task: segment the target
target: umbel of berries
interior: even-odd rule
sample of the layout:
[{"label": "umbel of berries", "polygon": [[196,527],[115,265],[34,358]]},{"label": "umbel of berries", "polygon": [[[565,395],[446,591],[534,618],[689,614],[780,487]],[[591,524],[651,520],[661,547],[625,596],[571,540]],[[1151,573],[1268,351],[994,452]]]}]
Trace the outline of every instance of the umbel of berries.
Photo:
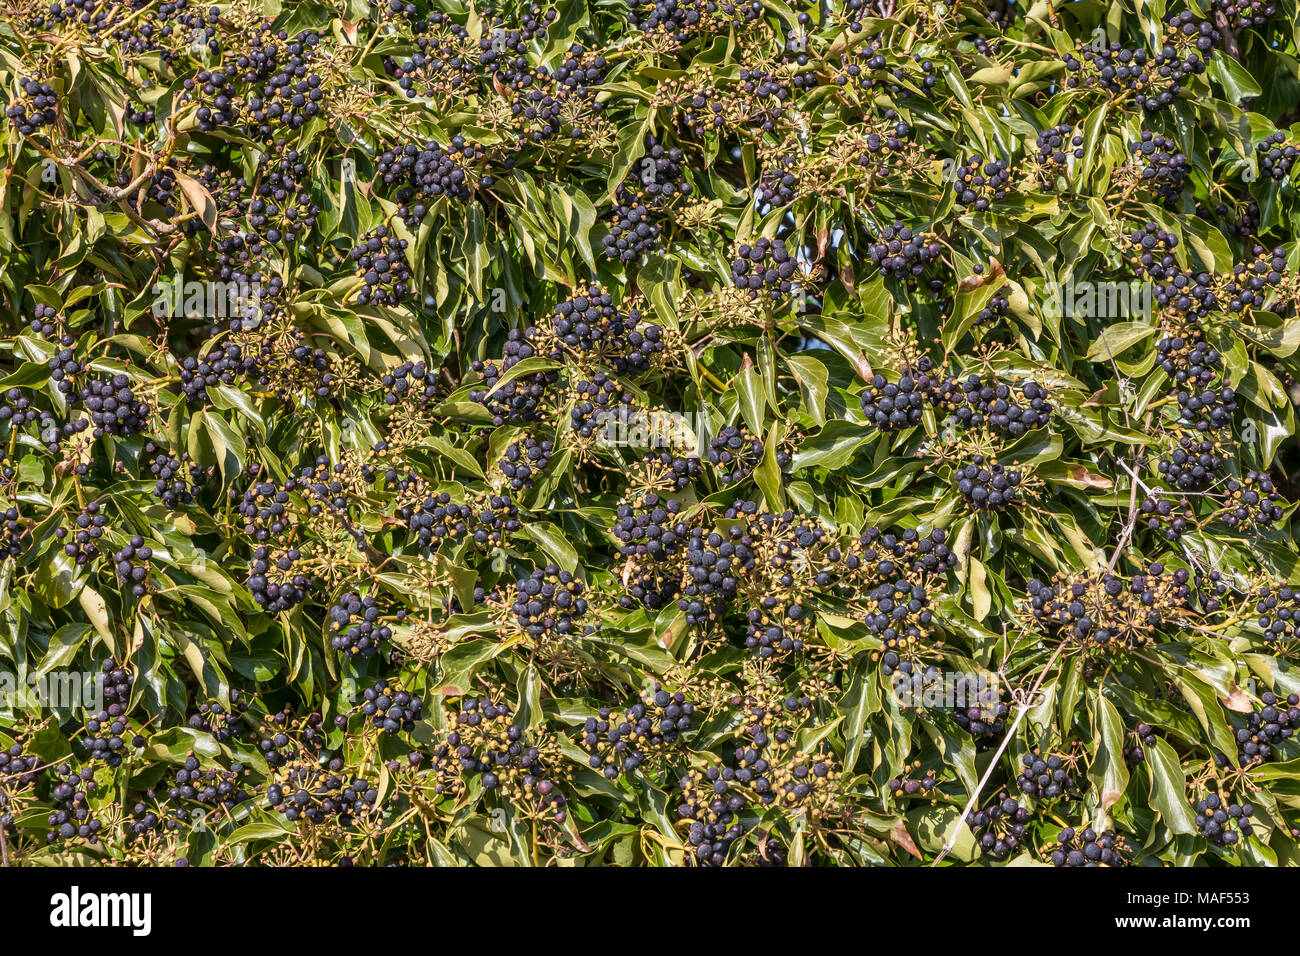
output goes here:
[{"label": "umbel of berries", "polygon": [[925,406],[938,382],[930,375],[933,368],[930,358],[922,358],[918,361],[916,370],[904,370],[896,383],[891,383],[880,373],[874,374],[868,387],[860,396],[859,403],[869,423],[882,431],[892,431],[916,425],[921,422]]},{"label": "umbel of berries", "polygon": [[1022,476],[1019,471],[1008,470],[1001,464],[988,462],[983,455],[975,455],[970,463],[956,472],[957,490],[975,509],[982,511],[999,511],[1018,500]]},{"label": "umbel of berries", "polygon": [[1000,199],[1006,195],[1007,187],[1011,174],[1009,164],[1002,159],[986,162],[979,156],[975,156],[956,170],[956,201],[963,206],[969,206],[978,212],[988,211],[992,199]]},{"label": "umbel of berries", "polygon": [[29,787],[37,781],[42,760],[37,755],[26,753],[22,744],[14,743],[7,749],[0,749],[0,828],[11,834],[16,832],[10,799],[10,794]]},{"label": "umbel of berries", "polygon": [[1124,848],[1124,841],[1111,830],[1098,832],[1091,827],[1080,829],[1066,827],[1059,832],[1056,846],[1050,849],[1049,857],[1053,865],[1059,867],[1078,867],[1123,866],[1125,862],[1122,852]]},{"label": "umbel of berries", "polygon": [[552,442],[546,440],[538,441],[531,436],[523,440],[512,443],[507,449],[498,466],[514,491],[520,491],[532,487],[535,476],[544,471],[550,462],[553,452]]},{"label": "umbel of berries", "polygon": [[1261,694],[1261,708],[1247,715],[1246,726],[1237,729],[1238,763],[1242,768],[1272,759],[1275,755],[1274,748],[1284,741],[1289,740],[1300,725],[1300,695],[1292,693],[1284,700],[1269,690]]},{"label": "umbel of berries", "polygon": [[91,717],[86,724],[86,735],[80,742],[89,760],[103,760],[110,767],[115,767],[121,764],[126,744],[124,737],[127,727],[126,719],[122,714],[122,705],[115,703]]},{"label": "umbel of berries", "polygon": [[150,567],[149,563],[153,555],[152,548],[146,545],[143,537],[135,534],[124,548],[117,552],[114,557],[117,575],[120,582],[129,586],[131,594],[137,598],[143,597],[148,591]]},{"label": "umbel of berries", "polygon": [[389,734],[395,734],[402,730],[410,734],[415,728],[415,722],[422,717],[422,700],[405,690],[390,687],[386,682],[380,680],[364,691],[361,710],[371,721],[372,725]]},{"label": "umbel of berries", "polygon": [[98,439],[107,434],[126,438],[145,429],[151,410],[146,402],[137,400],[131,387],[129,376],[117,373],[109,382],[98,380],[89,382],[80,392],[79,397],[82,404],[89,413],[94,429],[93,435]]},{"label": "umbel of berries", "polygon": [[1022,767],[1016,782],[1023,793],[1044,800],[1056,800],[1075,788],[1075,784],[1063,759],[1057,754],[1042,755],[1036,750],[1022,756]]},{"label": "umbel of berries", "polygon": [[24,136],[29,136],[41,127],[53,124],[57,117],[58,95],[50,84],[31,77],[24,77],[18,82],[23,97],[11,104],[6,110],[6,116],[14,127]]},{"label": "umbel of berries", "polygon": [[[482,159],[482,150],[467,146],[463,137],[456,135],[447,152],[430,141],[422,148],[412,143],[382,152],[377,159],[377,172],[386,185],[398,185],[394,197],[399,204],[398,213],[410,227],[418,226],[424,219],[430,206],[438,197],[445,196],[460,201],[469,200],[474,181],[465,170],[454,161],[454,155],[462,155],[467,159]],[[491,178],[484,176],[479,185],[491,186]]]},{"label": "umbel of berries", "polygon": [[1254,833],[1251,819],[1254,815],[1253,804],[1226,803],[1218,794],[1212,794],[1195,803],[1195,822],[1200,834],[1215,846],[1224,847],[1234,846]]},{"label": "umbel of berries", "polygon": [[1130,144],[1130,150],[1140,165],[1142,181],[1153,187],[1158,196],[1170,202],[1177,202],[1181,195],[1184,183],[1191,171],[1191,164],[1175,142],[1151,131],[1143,131],[1140,140]]},{"label": "umbel of berries", "polygon": [[1044,167],[1040,175],[1040,181],[1046,186],[1054,185],[1056,177],[1067,169],[1070,155],[1077,159],[1083,159],[1085,155],[1083,136],[1074,133],[1073,127],[1066,123],[1043,131],[1038,136],[1036,142],[1038,153],[1037,158],[1040,165]]},{"label": "umbel of berries", "polygon": [[723,428],[710,442],[707,452],[707,458],[718,470],[720,481],[724,484],[734,484],[747,478],[762,460],[764,449],[762,441],[742,427],[730,425]]},{"label": "umbel of berries", "polygon": [[77,771],[65,762],[54,770],[56,782],[49,793],[55,809],[48,815],[47,822],[50,828],[46,835],[47,843],[81,838],[93,845],[99,842],[99,834],[102,828],[102,822],[92,816],[88,798],[96,789],[93,768],[86,766]]},{"label": "umbel of berries", "polygon": [[1261,175],[1280,181],[1288,178],[1300,152],[1294,145],[1287,145],[1287,137],[1285,133],[1278,131],[1268,135],[1255,147]]},{"label": "umbel of berries", "polygon": [[355,299],[361,305],[371,304],[395,307],[405,302],[411,290],[412,274],[406,260],[407,241],[392,235],[387,226],[379,226],[363,238],[348,254],[364,284]]},{"label": "umbel of berries", "polygon": [[639,702],[628,708],[622,718],[612,715],[610,708],[601,708],[596,717],[586,719],[583,730],[583,744],[589,754],[588,765],[611,780],[639,768],[651,754],[678,741],[680,734],[690,729],[694,705],[680,692],[672,693],[660,688],[647,704]]},{"label": "umbel of berries", "polygon": [[994,859],[1003,859],[1019,847],[1025,835],[1029,812],[1010,796],[1003,795],[982,809],[971,814],[969,823],[977,835],[977,841],[982,852]]},{"label": "umbel of berries", "polygon": [[335,649],[353,656],[368,658],[392,639],[392,628],[380,622],[381,612],[374,597],[369,595],[361,596],[354,593],[347,593],[329,611],[331,643]]},{"label": "umbel of berries", "polygon": [[270,548],[263,546],[255,549],[250,567],[249,589],[255,601],[272,614],[288,610],[305,600],[312,581],[306,574],[292,573],[294,564],[302,557],[298,549],[291,548],[277,555],[273,555]]},{"label": "umbel of berries", "polygon": [[867,246],[868,259],[885,276],[901,281],[915,282],[931,263],[938,260],[942,251],[942,245],[897,221],[882,230],[877,240]]},{"label": "umbel of berries", "polygon": [[566,635],[573,634],[588,608],[585,584],[570,573],[553,564],[534,571],[529,577],[518,582],[512,609],[519,626],[532,637],[539,639],[553,634]]},{"label": "umbel of berries", "polygon": [[731,266],[732,282],[738,289],[749,290],[752,298],[762,291],[766,291],[771,298],[778,298],[790,294],[797,263],[786,247],[784,240],[761,237],[752,244],[741,244]]},{"label": "umbel of berries", "polygon": [[1264,640],[1270,642],[1294,638],[1300,630],[1300,593],[1289,587],[1283,587],[1274,592],[1274,588],[1264,585],[1258,590],[1255,611],[1259,616],[1256,620],[1257,627],[1263,632]]}]

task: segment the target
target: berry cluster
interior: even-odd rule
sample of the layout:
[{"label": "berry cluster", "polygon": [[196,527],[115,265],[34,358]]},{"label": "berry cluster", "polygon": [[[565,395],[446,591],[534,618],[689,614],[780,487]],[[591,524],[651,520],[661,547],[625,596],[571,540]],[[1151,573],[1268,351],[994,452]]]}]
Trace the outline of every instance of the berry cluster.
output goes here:
[{"label": "berry cluster", "polygon": [[1209,60],[1209,53],[1219,36],[1209,22],[1177,18],[1176,35],[1193,43],[1197,49],[1181,51],[1168,42],[1154,57],[1143,48],[1130,49],[1115,41],[1100,50],[1079,46],[1074,53],[1063,56],[1067,71],[1066,87],[1070,89],[1097,86],[1112,95],[1133,94],[1137,103],[1149,112],[1158,112],[1170,107],[1190,78],[1204,73]]},{"label": "berry cluster", "polygon": [[[190,752],[180,769],[176,771],[167,792],[168,798],[173,801],[191,801],[203,807],[231,809],[252,799],[251,794],[242,787],[247,769],[239,762],[232,763],[229,770],[216,767],[202,769],[199,760]],[[174,812],[181,821],[192,817],[184,808],[179,808]]]},{"label": "berry cluster", "polygon": [[583,745],[589,755],[588,765],[612,781],[621,774],[635,771],[648,760],[663,753],[677,743],[681,734],[691,729],[691,719],[696,707],[680,692],[672,693],[658,688],[648,702],[639,702],[626,709],[623,719],[612,718],[610,708],[601,708],[596,717],[586,719],[583,730]]},{"label": "berry cluster", "polygon": [[291,609],[305,600],[313,584],[311,576],[294,571],[294,564],[302,558],[300,550],[292,547],[275,553],[268,546],[260,546],[254,550],[251,562],[248,587],[255,601],[270,613],[280,613]]},{"label": "berry cluster", "polygon": [[933,401],[935,392],[940,383],[929,358],[921,358],[914,369],[904,369],[896,383],[890,383],[883,374],[876,373],[859,397],[859,403],[868,422],[883,431],[892,431],[917,425],[921,422],[926,403]]},{"label": "berry cluster", "polygon": [[1264,138],[1255,148],[1260,174],[1277,181],[1289,179],[1299,153],[1296,146],[1287,143],[1287,135],[1280,131],[1275,131]]},{"label": "berry cluster", "polygon": [[1010,713],[1009,707],[1003,702],[989,700],[991,694],[988,689],[978,687],[968,678],[961,678],[954,683],[954,692],[956,700],[965,702],[965,706],[958,706],[952,714],[955,723],[978,742],[990,742],[1004,736],[1006,729],[1005,719]]},{"label": "berry cluster", "polygon": [[970,207],[977,212],[989,211],[992,201],[1006,197],[1011,176],[1010,165],[1004,160],[985,161],[981,156],[975,156],[956,168],[954,181],[956,185],[955,200],[960,205]]},{"label": "berry cluster", "polygon": [[1243,479],[1231,478],[1224,484],[1224,499],[1220,514],[1221,520],[1231,528],[1244,530],[1253,529],[1264,531],[1283,520],[1285,503],[1277,493],[1275,485],[1268,475],[1249,471]]},{"label": "berry cluster", "polygon": [[288,149],[277,159],[264,155],[256,173],[257,186],[246,208],[249,226],[253,232],[265,239],[267,243],[291,246],[296,242],[302,241],[315,225],[320,209],[302,183],[309,175],[309,170],[297,150]]},{"label": "berry cluster", "polygon": [[1192,436],[1182,436],[1171,453],[1157,462],[1157,469],[1168,484],[1183,491],[1190,491],[1202,488],[1216,479],[1224,463],[1219,445],[1210,439],[1198,439]]},{"label": "berry cluster", "polygon": [[1289,641],[1300,635],[1300,592],[1286,585],[1276,589],[1267,585],[1261,585],[1256,596],[1255,612],[1259,615],[1255,622],[1267,641],[1271,642],[1280,640]]},{"label": "berry cluster", "polygon": [[1148,530],[1161,534],[1166,541],[1177,542],[1186,531],[1196,526],[1195,514],[1186,498],[1176,502],[1166,497],[1156,498],[1147,496],[1139,503],[1139,517],[1142,518]]},{"label": "berry cluster", "polygon": [[357,294],[357,303],[363,305],[372,304],[396,307],[404,303],[410,293],[413,276],[406,260],[407,241],[391,234],[387,226],[379,226],[361,238],[360,242],[348,254],[364,286]]},{"label": "berry cluster", "polygon": [[877,239],[866,246],[867,256],[872,265],[887,277],[914,284],[926,271],[929,266],[939,260],[942,250],[942,245],[926,232],[918,232],[900,222],[896,221],[881,231]]},{"label": "berry cluster", "polygon": [[932,405],[952,414],[963,428],[980,428],[986,426],[1000,435],[1014,439],[1048,424],[1053,407],[1047,398],[1046,390],[1031,380],[1020,381],[1010,385],[991,379],[986,381],[975,372],[960,380],[950,376],[931,396]]},{"label": "berry cluster", "polygon": [[244,75],[249,82],[262,81],[261,91],[251,91],[244,101],[245,130],[254,138],[267,142],[275,141],[284,130],[300,130],[309,119],[320,114],[324,93],[321,76],[308,68],[320,42],[320,35],[313,31],[302,30],[290,41],[287,31],[281,30],[274,37],[285,46],[272,41],[264,46],[267,56],[256,73]]},{"label": "berry cluster", "polygon": [[968,822],[976,836],[978,845],[984,854],[994,859],[1003,859],[1018,848],[1025,837],[1030,812],[1015,799],[1005,794],[995,798],[988,804],[970,815]]},{"label": "berry cluster", "polygon": [[1139,141],[1130,142],[1129,148],[1140,168],[1142,181],[1153,189],[1157,196],[1171,203],[1176,203],[1180,199],[1185,182],[1191,171],[1190,162],[1175,142],[1161,135],[1144,130]]},{"label": "berry cluster", "polygon": [[362,778],[354,777],[350,779],[339,772],[342,762],[336,759],[328,768],[305,766],[291,768],[284,776],[283,781],[271,784],[266,790],[267,804],[291,822],[301,821],[315,826],[334,820],[342,827],[367,818],[373,813],[378,796],[377,790]]},{"label": "berry cluster", "polygon": [[1134,575],[1127,580],[1107,572],[1085,572],[1073,576],[1057,575],[1048,585],[1035,578],[1026,582],[1032,616],[1039,623],[1066,631],[1073,639],[1103,646],[1114,642],[1121,646],[1142,646],[1155,640],[1164,627],[1180,622],[1186,614],[1191,593],[1188,572],[1183,568],[1166,575],[1164,566],[1157,562],[1150,565],[1147,573]]},{"label": "berry cluster", "polygon": [[405,400],[413,398],[417,403],[424,404],[433,399],[437,393],[437,377],[436,370],[430,369],[424,361],[404,362],[388,370],[381,379],[384,389],[384,400],[387,405],[394,406]]},{"label": "berry cluster", "polygon": [[1246,725],[1236,730],[1239,766],[1245,767],[1268,761],[1273,758],[1276,745],[1291,738],[1300,726],[1300,695],[1292,693],[1283,700],[1269,690],[1261,694],[1261,708],[1250,712],[1246,718]]},{"label": "berry cluster", "polygon": [[764,443],[743,426],[729,425],[724,427],[710,440],[706,455],[707,460],[718,469],[719,480],[723,484],[735,484],[747,478],[760,463],[764,453]]},{"label": "berry cluster", "polygon": [[1008,314],[1010,305],[1007,286],[1002,286],[993,294],[985,305],[975,317],[974,322],[975,326],[995,325]]},{"label": "berry cluster", "polygon": [[1077,785],[1071,776],[1067,761],[1058,754],[1042,755],[1037,748],[1021,757],[1022,768],[1016,781],[1022,793],[1043,801],[1056,800],[1076,790]]},{"label": "berry cluster", "polygon": [[222,386],[234,386],[242,378],[252,379],[260,384],[266,384],[265,376],[260,370],[255,357],[246,355],[237,343],[229,343],[211,350],[204,356],[188,356],[180,364],[179,375],[184,396],[193,405],[207,405],[212,401],[206,389]]},{"label": "berry cluster", "polygon": [[733,284],[739,289],[748,290],[751,298],[757,297],[764,290],[770,299],[777,300],[790,294],[794,286],[792,280],[796,275],[797,261],[788,251],[784,240],[760,237],[751,244],[740,244],[731,263],[731,276]]},{"label": "berry cluster", "polygon": [[549,812],[556,822],[563,823],[567,816],[566,799],[557,786],[562,774],[552,769],[549,749],[527,743],[524,728],[513,721],[510,709],[487,699],[461,698],[458,710],[448,716],[448,723],[453,725],[444,743],[434,749],[432,756],[437,776],[435,792],[441,794],[460,794],[464,789],[464,774],[474,775],[485,792],[497,793],[521,806]]},{"label": "berry cluster", "polygon": [[402,731],[409,733],[415,730],[415,723],[422,718],[423,704],[422,699],[403,689],[391,687],[381,678],[363,692],[360,712],[370,719],[372,725],[388,734],[396,734]]},{"label": "berry cluster", "polygon": [[1000,511],[1020,500],[1021,485],[1023,478],[1021,471],[1008,469],[1001,464],[988,461],[985,456],[976,454],[969,463],[955,472],[956,488],[963,498],[976,509],[982,511]]},{"label": "berry cluster", "polygon": [[[947,545],[947,531],[936,528],[925,535],[915,529],[905,529],[901,533],[885,532],[874,525],[859,537],[857,552],[844,556],[845,566],[853,571],[861,565],[868,573],[884,578],[901,571],[925,577],[944,573],[957,562]],[[829,582],[816,581],[821,586]]]},{"label": "berry cluster", "polygon": [[790,155],[780,155],[773,157],[759,180],[758,189],[758,199],[761,205],[776,208],[788,205],[796,199],[798,193],[799,181],[795,171],[797,161],[795,157]]},{"label": "berry cluster", "polygon": [[911,797],[916,796],[927,796],[933,793],[938,784],[934,771],[928,771],[925,775],[919,778],[905,778],[898,777],[890,780],[888,785],[891,793],[895,796]]},{"label": "berry cluster", "polygon": [[82,404],[89,413],[94,429],[94,438],[100,438],[107,434],[120,437],[126,437],[144,431],[148,426],[151,410],[147,403],[137,399],[128,376],[124,374],[116,374],[110,381],[93,380],[80,390],[79,397]]},{"label": "berry cluster", "polygon": [[1211,0],[1211,6],[1217,16],[1221,14],[1230,30],[1239,31],[1251,28],[1263,28],[1279,11],[1279,5],[1273,0]]},{"label": "berry cluster", "polygon": [[459,540],[465,536],[474,520],[474,514],[468,505],[452,502],[450,493],[442,492],[428,497],[410,506],[399,508],[396,517],[406,523],[408,531],[415,535],[419,547],[423,550],[437,551],[445,540]]},{"label": "berry cluster", "polygon": [[1228,311],[1235,313],[1245,312],[1253,308],[1263,308],[1266,303],[1266,294],[1280,285],[1287,268],[1286,250],[1278,246],[1270,251],[1259,245],[1254,245],[1252,252],[1255,258],[1251,263],[1235,263],[1231,276],[1223,282],[1222,297],[1226,302]]},{"label": "berry cluster", "polygon": [[681,505],[675,499],[663,500],[655,492],[646,492],[630,501],[619,505],[612,534],[620,541],[620,554],[625,560],[623,576],[624,592],[619,599],[620,606],[629,609],[641,606],[657,611],[678,597],[681,589],[682,572],[677,559],[688,542],[691,529],[680,519]]},{"label": "berry cluster", "polygon": [[[331,644],[335,649],[351,656],[367,658],[372,656],[392,639],[392,628],[381,621],[382,612],[373,596],[348,593],[343,595],[328,613]],[[397,616],[400,621],[405,616],[404,611],[398,611]]]},{"label": "berry cluster", "polygon": [[588,439],[597,435],[599,430],[606,430],[615,425],[630,422],[637,412],[632,406],[633,398],[629,392],[622,391],[618,383],[602,372],[597,372],[588,379],[583,379],[571,386],[572,402],[570,414],[571,427],[581,439]]},{"label": "berry cluster", "polygon": [[469,199],[474,188],[492,186],[492,178],[486,175],[474,176],[469,170],[472,164],[481,164],[484,154],[481,148],[469,145],[460,134],[453,137],[447,150],[431,142],[426,143],[423,148],[411,143],[382,152],[376,160],[377,173],[385,185],[397,187],[393,195],[399,205],[398,214],[413,229],[425,219],[432,204],[442,196],[463,202]]},{"label": "berry cluster", "polygon": [[210,733],[218,742],[227,743],[238,738],[243,734],[244,724],[242,715],[248,712],[249,703],[238,690],[232,688],[230,692],[230,704],[229,708],[218,702],[203,702],[189,719],[189,726],[193,729]]},{"label": "berry cluster", "polygon": [[1039,169],[1039,181],[1045,187],[1052,187],[1058,177],[1066,174],[1070,158],[1081,159],[1085,156],[1084,139],[1082,135],[1076,133],[1070,124],[1061,124],[1040,132],[1036,138],[1037,162]]},{"label": "berry cluster", "polygon": [[552,443],[546,440],[538,441],[531,437],[510,444],[498,464],[499,469],[516,493],[532,487],[534,479],[548,467],[554,452]]},{"label": "berry cluster", "polygon": [[903,651],[919,642],[927,633],[933,618],[928,594],[924,586],[901,576],[882,581],[864,596],[863,622],[871,633],[879,638],[887,653]]},{"label": "berry cluster", "polygon": [[720,618],[736,594],[740,577],[754,565],[753,541],[744,524],[731,524],[725,537],[719,532],[701,528],[692,529],[686,548],[687,564],[678,607],[685,612],[687,623],[692,626],[701,626]]},{"label": "berry cluster", "polygon": [[59,96],[50,84],[31,77],[22,77],[18,82],[21,96],[6,108],[5,114],[10,123],[24,136],[31,136],[42,127],[54,124],[58,116]]},{"label": "berry cluster", "polygon": [[[29,322],[28,327],[34,335],[47,340],[53,339],[57,332],[60,322],[58,310],[53,307],[38,302],[33,309],[33,317]],[[76,340],[69,335],[60,336],[63,346],[72,346]]]},{"label": "berry cluster", "polygon": [[661,329],[655,325],[647,325],[639,329],[641,314],[640,309],[630,309],[625,316],[614,304],[612,296],[599,286],[593,285],[557,305],[551,324],[554,333],[567,349],[581,359],[592,359],[609,365],[619,375],[640,373],[648,369],[652,358],[665,350]]},{"label": "berry cluster", "polygon": [[54,769],[54,783],[50,791],[50,797],[55,809],[48,816],[47,821],[49,828],[46,835],[46,843],[81,839],[92,845],[98,844],[103,827],[102,821],[93,816],[88,797],[96,791],[93,769],[88,766],[75,771],[70,764],[62,763]]},{"label": "berry cluster", "polygon": [[127,742],[124,738],[127,728],[127,723],[124,715],[125,705],[115,702],[104,709],[90,716],[85,725],[85,735],[78,741],[88,760],[101,760],[111,767],[116,767],[121,764]]},{"label": "berry cluster", "polygon": [[517,363],[538,353],[532,343],[536,333],[530,328],[522,331],[514,329],[509,332],[500,364],[475,360],[471,366],[472,370],[482,376],[481,388],[470,389],[469,401],[481,404],[493,415],[493,425],[498,427],[508,421],[512,424],[522,424],[540,420],[541,412],[548,387],[559,381],[558,372],[543,371],[517,377],[496,388],[502,377]]},{"label": "berry cluster", "polygon": [[99,502],[93,501],[88,503],[84,509],[73,522],[75,529],[72,533],[72,540],[67,540],[69,528],[62,526],[55,529],[56,538],[65,541],[62,551],[79,566],[84,566],[99,556],[100,552],[98,544],[108,524],[108,515],[102,512]]},{"label": "berry cluster", "polygon": [[1176,394],[1180,410],[1180,416],[1184,423],[1200,432],[1225,430],[1230,427],[1232,414],[1237,408],[1235,389],[1224,379],[1218,385],[1197,389],[1180,389]]},{"label": "berry cluster", "polygon": [[676,808],[678,817],[689,822],[686,836],[689,862],[701,866],[724,866],[732,847],[746,832],[740,815],[749,807],[749,801],[735,786],[736,773],[754,773],[744,765],[741,771],[734,771],[729,768],[708,767],[704,772],[693,771],[683,776],[679,783],[683,798]]},{"label": "berry cluster", "polygon": [[1241,838],[1251,836],[1254,831],[1251,819],[1254,815],[1254,807],[1250,804],[1227,803],[1216,794],[1211,794],[1195,803],[1194,808],[1196,813],[1195,822],[1200,834],[1215,846],[1230,847],[1239,843]]},{"label": "berry cluster", "polygon": [[1090,827],[1079,829],[1068,827],[1059,832],[1055,846],[1050,848],[1048,856],[1053,866],[1062,867],[1079,867],[1122,866],[1126,864],[1124,855],[1126,848],[1124,840],[1111,830],[1097,831]]},{"label": "berry cluster", "polygon": [[12,795],[34,785],[39,777],[40,758],[34,754],[27,754],[22,744],[14,743],[7,749],[0,749],[0,829],[11,834],[16,833],[12,803]]},{"label": "berry cluster", "polygon": [[144,454],[152,456],[147,469],[155,480],[153,494],[171,511],[193,502],[196,488],[202,484],[205,476],[202,468],[190,462],[188,453],[184,453],[178,458],[151,441],[144,445]]},{"label": "berry cluster", "polygon": [[587,612],[586,585],[571,574],[555,565],[547,565],[517,583],[511,610],[519,627],[536,640],[580,634],[583,620]]},{"label": "berry cluster", "polygon": [[639,258],[641,254],[654,248],[661,231],[657,213],[667,207],[675,198],[691,196],[693,188],[684,176],[684,154],[679,147],[665,147],[649,134],[644,143],[645,153],[639,162],[633,164],[633,175],[616,190],[608,233],[602,240],[605,253],[611,259],[629,262]]},{"label": "berry cluster", "polygon": [[129,585],[131,594],[138,599],[148,593],[150,580],[150,562],[153,556],[153,549],[145,543],[143,536],[133,535],[125,547],[115,553],[114,560],[118,579],[120,583]]}]

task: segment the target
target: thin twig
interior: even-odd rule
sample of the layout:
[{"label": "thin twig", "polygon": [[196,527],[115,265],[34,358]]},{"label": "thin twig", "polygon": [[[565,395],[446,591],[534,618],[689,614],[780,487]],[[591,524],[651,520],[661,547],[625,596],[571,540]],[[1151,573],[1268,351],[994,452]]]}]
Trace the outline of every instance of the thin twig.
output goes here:
[{"label": "thin twig", "polygon": [[989,763],[984,774],[971,795],[960,816],[931,866],[938,866],[953,848],[955,841],[984,788],[996,769],[1003,754],[1013,738],[1016,730],[1026,714],[1034,707],[1041,687],[1047,675],[1061,655],[1067,645],[1068,641],[1063,640],[1038,676],[1033,686],[1019,705],[1019,711]]}]

